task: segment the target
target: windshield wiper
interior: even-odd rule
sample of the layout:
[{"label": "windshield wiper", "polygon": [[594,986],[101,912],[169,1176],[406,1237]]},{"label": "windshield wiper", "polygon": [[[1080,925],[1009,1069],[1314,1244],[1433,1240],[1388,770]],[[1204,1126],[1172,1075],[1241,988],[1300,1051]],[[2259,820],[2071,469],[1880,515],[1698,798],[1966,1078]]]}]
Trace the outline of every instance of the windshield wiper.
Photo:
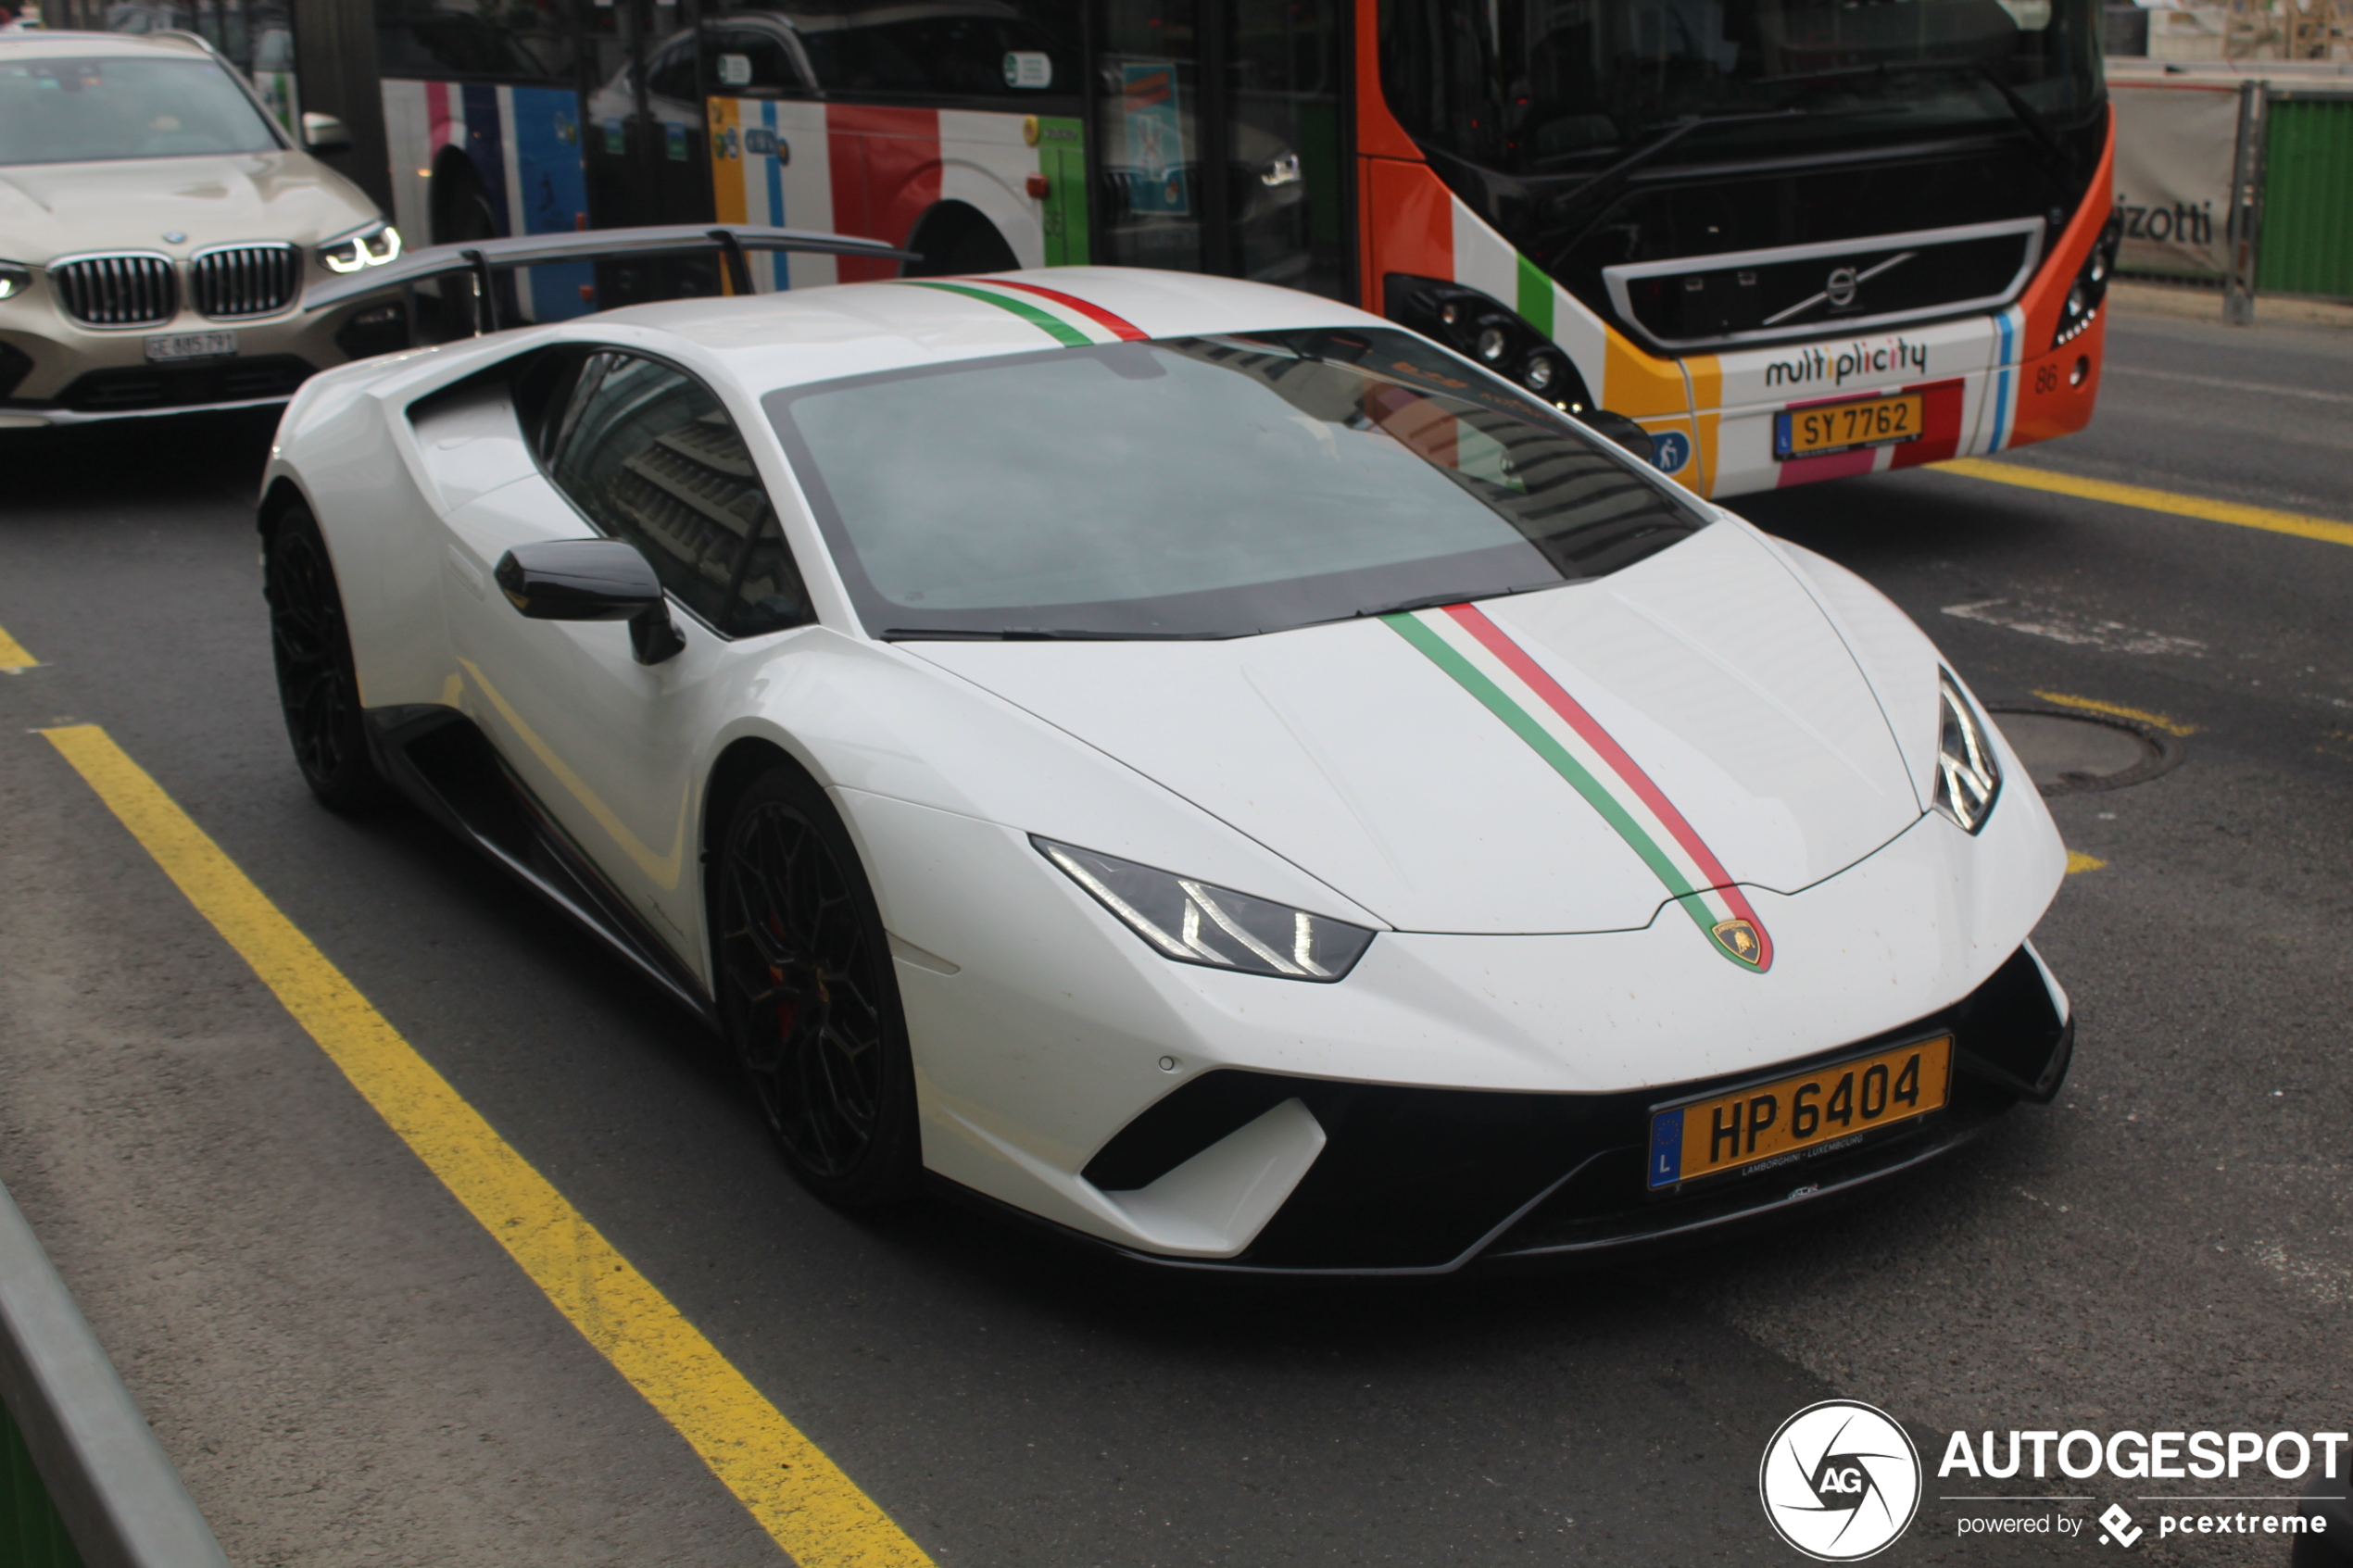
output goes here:
[{"label": "windshield wiper", "polygon": [[1614,196],[1642,167],[1647,165],[1685,137],[1699,131],[1744,123],[1801,118],[1805,112],[1792,107],[1769,111],[1739,113],[1698,118],[1680,124],[1562,195],[1554,204],[1556,213],[1592,206],[1595,200]]},{"label": "windshield wiper", "polygon": [[1759,78],[1753,84],[1757,86],[1819,82],[1869,76],[1884,78],[1889,76],[1946,72],[1972,75],[1990,85],[2049,161],[2071,177],[2075,170],[2075,157],[2044,114],[2024,99],[1987,61],[1954,61],[1891,63]]},{"label": "windshield wiper", "polygon": [[1378,617],[1510,596],[1564,585],[1576,578],[1557,577],[1540,582],[1466,593],[1460,591],[1423,595],[1375,608],[1360,608],[1349,616],[1334,619],[1356,619]]}]

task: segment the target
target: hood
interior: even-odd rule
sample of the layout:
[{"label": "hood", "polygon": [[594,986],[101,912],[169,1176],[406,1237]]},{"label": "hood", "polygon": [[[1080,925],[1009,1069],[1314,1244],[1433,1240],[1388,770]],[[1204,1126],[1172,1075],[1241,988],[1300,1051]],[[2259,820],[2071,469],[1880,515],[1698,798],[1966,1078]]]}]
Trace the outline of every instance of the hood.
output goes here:
[{"label": "hood", "polygon": [[[0,167],[0,257],[39,266],[62,254],[138,248],[183,257],[207,245],[280,239],[308,246],[347,232],[376,219],[378,209],[358,188],[306,153],[291,152]],[[161,237],[167,231],[185,233],[184,245],[169,245]]]},{"label": "hood", "polygon": [[1434,933],[1570,933],[1642,927],[1669,896],[1671,867],[1695,887],[1736,884],[1793,893],[1856,863],[1919,819],[1918,796],[1876,699],[1834,629],[1778,558],[1743,528],[1727,522],[1606,579],[1481,603],[1465,615],[1438,610],[1226,641],[1166,643],[911,643],[901,645],[1109,753],[1273,849],[1398,929]]}]

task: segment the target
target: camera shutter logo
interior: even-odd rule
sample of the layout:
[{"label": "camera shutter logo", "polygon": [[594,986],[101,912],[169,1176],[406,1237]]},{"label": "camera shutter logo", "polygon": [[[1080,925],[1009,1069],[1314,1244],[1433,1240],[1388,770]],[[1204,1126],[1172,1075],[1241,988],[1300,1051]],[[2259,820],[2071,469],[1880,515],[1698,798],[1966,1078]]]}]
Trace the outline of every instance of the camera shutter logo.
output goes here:
[{"label": "camera shutter logo", "polygon": [[1817,1561],[1846,1563],[1873,1556],[1901,1537],[1917,1512],[1922,1490],[1922,1467],[1917,1449],[1900,1424],[1875,1407],[1854,1401],[1828,1400],[1807,1407],[1784,1422],[1767,1445],[1759,1474],[1759,1495],[1768,1522],[1788,1546]]}]

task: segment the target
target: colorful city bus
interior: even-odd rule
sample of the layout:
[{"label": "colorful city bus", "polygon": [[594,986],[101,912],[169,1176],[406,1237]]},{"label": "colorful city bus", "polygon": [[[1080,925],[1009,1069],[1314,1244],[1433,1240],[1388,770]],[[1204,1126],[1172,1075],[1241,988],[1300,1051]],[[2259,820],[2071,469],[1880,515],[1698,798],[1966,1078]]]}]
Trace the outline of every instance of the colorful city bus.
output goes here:
[{"label": "colorful city bus", "polygon": [[[385,167],[368,169],[410,244],[636,223],[742,220],[871,235],[922,254],[911,270],[940,274],[1084,262],[1180,268],[1262,279],[1360,304],[1448,342],[1567,409],[1624,414],[1649,431],[1656,465],[1700,493],[1718,496],[1997,450],[2082,428],[2097,395],[2109,265],[2112,141],[2094,0],[296,0],[294,22],[303,107],[339,114]],[[538,269],[515,307],[541,320],[657,294],[726,287],[715,270]],[[760,288],[800,287],[874,275],[887,263],[798,255],[761,259]]]}]

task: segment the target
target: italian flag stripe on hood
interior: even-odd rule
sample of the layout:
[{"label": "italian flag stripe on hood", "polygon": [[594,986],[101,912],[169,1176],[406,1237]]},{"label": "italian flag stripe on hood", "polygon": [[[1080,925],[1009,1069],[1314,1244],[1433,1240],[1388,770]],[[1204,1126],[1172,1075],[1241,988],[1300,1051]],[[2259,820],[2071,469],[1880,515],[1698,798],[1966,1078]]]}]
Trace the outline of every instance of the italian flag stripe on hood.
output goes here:
[{"label": "italian flag stripe on hood", "polygon": [[1593,717],[1474,604],[1456,605],[1383,617],[1384,621],[1502,721],[1584,797],[1649,867],[1717,951],[1743,968],[1760,973],[1770,968],[1773,947],[1761,922],[1721,863],[1663,792]]}]

